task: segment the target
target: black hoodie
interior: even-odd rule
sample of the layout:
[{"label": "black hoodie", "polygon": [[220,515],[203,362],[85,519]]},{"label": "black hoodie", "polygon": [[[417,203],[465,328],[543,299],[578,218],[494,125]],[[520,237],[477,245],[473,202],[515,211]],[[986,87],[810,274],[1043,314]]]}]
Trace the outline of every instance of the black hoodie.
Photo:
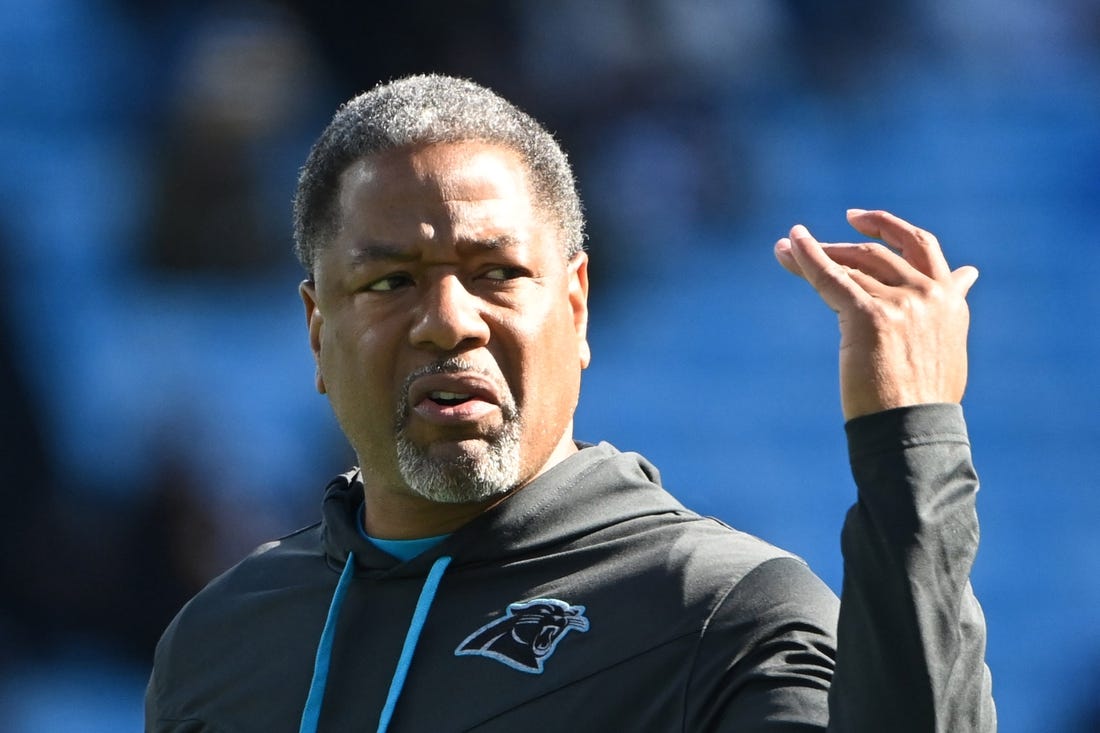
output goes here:
[{"label": "black hoodie", "polygon": [[843,611],[831,591],[796,557],[685,508],[660,487],[656,471],[644,458],[603,445],[586,447],[421,555],[401,563],[363,538],[356,521],[364,496],[355,472],[335,479],[326,490],[321,523],[262,547],[195,597],[171,624],[160,643],[148,691],[146,731],[164,733],[459,731],[993,731],[996,724],[984,654],[984,622],[967,580],[978,542],[974,497],[977,488],[960,408],[933,404],[868,416],[848,423],[849,445],[860,497],[845,523]]}]

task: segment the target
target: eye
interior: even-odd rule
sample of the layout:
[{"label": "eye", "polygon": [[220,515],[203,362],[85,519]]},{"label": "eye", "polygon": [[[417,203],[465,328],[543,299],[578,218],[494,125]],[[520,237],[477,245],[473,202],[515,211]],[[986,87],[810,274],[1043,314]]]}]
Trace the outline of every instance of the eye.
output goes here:
[{"label": "eye", "polygon": [[378,279],[371,282],[362,289],[372,292],[390,292],[413,284],[412,278],[408,275],[403,273],[394,273]]},{"label": "eye", "polygon": [[506,281],[523,277],[526,273],[523,269],[516,267],[500,266],[487,270],[483,275],[484,278],[495,281]]}]

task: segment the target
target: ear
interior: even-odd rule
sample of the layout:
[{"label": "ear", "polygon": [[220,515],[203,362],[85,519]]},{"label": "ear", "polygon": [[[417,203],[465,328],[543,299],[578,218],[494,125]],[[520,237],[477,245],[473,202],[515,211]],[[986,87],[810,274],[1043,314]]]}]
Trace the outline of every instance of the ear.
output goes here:
[{"label": "ear", "polygon": [[317,391],[321,394],[326,394],[326,389],[322,373],[320,357],[321,351],[321,343],[324,318],[317,304],[316,285],[313,280],[305,280],[300,284],[299,291],[304,305],[309,336],[309,343],[315,359],[316,368],[315,375],[315,383]]},{"label": "ear", "polygon": [[588,310],[587,304],[589,288],[588,273],[587,274],[588,257],[587,253],[582,251],[576,254],[568,265],[569,289],[569,300],[573,315],[574,324],[578,341],[578,350],[581,368],[585,370],[589,366],[591,359],[591,353],[587,338]]}]

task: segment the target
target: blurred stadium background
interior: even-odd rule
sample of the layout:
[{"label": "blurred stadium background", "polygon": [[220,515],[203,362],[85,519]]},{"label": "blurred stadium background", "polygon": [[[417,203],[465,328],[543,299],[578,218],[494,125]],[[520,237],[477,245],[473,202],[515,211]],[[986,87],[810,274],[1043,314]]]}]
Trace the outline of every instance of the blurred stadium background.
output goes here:
[{"label": "blurred stadium background", "polygon": [[554,129],[575,161],[591,220],[593,366],[586,375],[577,435],[647,453],[684,503],[802,554],[835,589],[841,580],[838,530],[851,499],[835,379],[836,324],[811,291],[774,264],[770,245],[797,221],[829,240],[849,240],[845,208],[889,208],[938,234],[954,264],[976,263],[983,273],[973,293],[972,374],[966,404],[982,486],[983,544],[973,579],[989,623],[989,659],[1004,733],[1100,731],[1100,486],[1100,286],[1100,4],[1093,0],[844,0],[840,2],[677,0],[401,2],[206,2],[115,0],[0,0],[0,262],[7,277],[0,293],[0,470],[0,728],[11,733],[111,733],[140,729],[142,694],[156,637],[182,601],[256,543],[313,521],[325,480],[352,462],[323,401],[315,393],[289,238],[289,199],[309,144],[340,101],[382,79],[436,70],[473,77],[516,101]]}]

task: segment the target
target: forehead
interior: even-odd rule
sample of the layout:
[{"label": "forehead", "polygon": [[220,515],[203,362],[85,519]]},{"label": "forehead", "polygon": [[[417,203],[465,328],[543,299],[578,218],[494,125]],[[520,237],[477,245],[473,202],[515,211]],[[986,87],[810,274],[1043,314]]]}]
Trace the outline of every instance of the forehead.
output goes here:
[{"label": "forehead", "polygon": [[341,234],[359,236],[369,231],[373,236],[405,238],[428,227],[441,233],[453,232],[456,228],[468,230],[529,228],[535,221],[535,207],[532,199],[527,168],[519,154],[509,148],[494,144],[471,142],[441,143],[391,150],[370,155],[351,164],[341,176],[338,208]]}]

